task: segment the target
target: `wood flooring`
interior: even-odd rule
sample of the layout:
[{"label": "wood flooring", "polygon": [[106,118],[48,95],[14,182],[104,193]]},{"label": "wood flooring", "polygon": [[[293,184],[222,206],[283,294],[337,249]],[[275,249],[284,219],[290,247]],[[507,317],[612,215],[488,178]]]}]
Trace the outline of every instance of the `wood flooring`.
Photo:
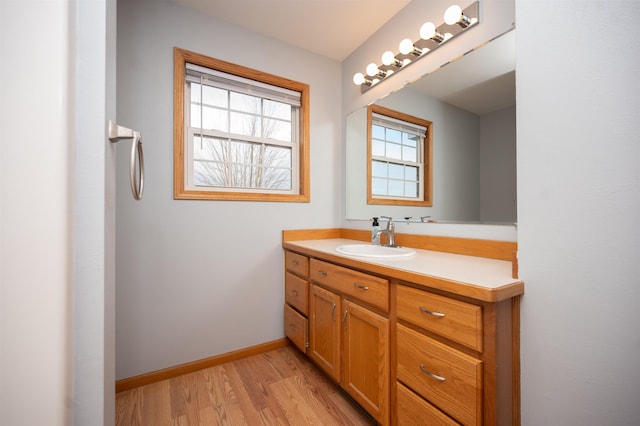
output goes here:
[{"label": "wood flooring", "polygon": [[375,425],[374,421],[340,389],[325,376],[296,349],[290,346],[118,393],[116,397],[116,426],[150,426],[277,425]]}]

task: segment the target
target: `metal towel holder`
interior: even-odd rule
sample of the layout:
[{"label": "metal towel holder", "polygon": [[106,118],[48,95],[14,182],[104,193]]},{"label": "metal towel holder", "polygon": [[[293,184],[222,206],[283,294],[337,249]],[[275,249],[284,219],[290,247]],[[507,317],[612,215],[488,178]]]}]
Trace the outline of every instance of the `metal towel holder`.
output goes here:
[{"label": "metal towel holder", "polygon": [[[129,129],[118,125],[109,119],[109,125],[108,129],[109,135],[109,139],[112,143],[116,143],[123,139],[132,138],[132,146],[130,158],[130,180],[132,193],[135,200],[141,200],[144,188],[144,163],[142,145],[140,132]],[[138,158],[138,167],[139,175],[137,180],[135,171],[136,167],[136,151]],[[135,184],[139,181],[139,185]]]}]

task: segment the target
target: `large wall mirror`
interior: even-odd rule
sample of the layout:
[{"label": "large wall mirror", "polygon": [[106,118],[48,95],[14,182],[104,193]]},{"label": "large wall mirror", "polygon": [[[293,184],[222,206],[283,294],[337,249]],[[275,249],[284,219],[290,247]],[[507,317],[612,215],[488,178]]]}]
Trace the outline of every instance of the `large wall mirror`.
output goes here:
[{"label": "large wall mirror", "polygon": [[346,120],[346,219],[351,220],[363,220],[382,215],[398,219],[409,218],[413,221],[427,217],[424,221],[473,223],[512,224],[516,221],[516,160],[515,31],[512,30],[397,91],[379,100],[374,104],[433,122],[433,205],[429,207],[417,207],[367,204],[367,108],[350,113]]}]

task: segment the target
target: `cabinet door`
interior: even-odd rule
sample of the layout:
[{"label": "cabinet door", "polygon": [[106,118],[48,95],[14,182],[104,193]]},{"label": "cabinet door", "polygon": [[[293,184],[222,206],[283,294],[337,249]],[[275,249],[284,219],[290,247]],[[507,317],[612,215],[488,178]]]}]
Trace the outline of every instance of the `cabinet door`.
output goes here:
[{"label": "cabinet door", "polygon": [[340,321],[341,303],[340,296],[317,286],[311,284],[309,325],[310,331],[309,351],[308,354],[317,364],[321,368],[332,378],[338,383],[340,380],[340,342],[341,332]]},{"label": "cabinet door", "polygon": [[389,320],[384,317],[348,300],[343,300],[343,346],[344,366],[342,387],[381,424],[389,424]]}]

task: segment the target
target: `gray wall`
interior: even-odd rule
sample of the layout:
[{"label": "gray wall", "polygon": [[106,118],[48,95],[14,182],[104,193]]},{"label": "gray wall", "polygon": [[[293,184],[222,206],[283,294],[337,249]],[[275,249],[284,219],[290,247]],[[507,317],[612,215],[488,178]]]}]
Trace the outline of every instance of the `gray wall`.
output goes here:
[{"label": "gray wall", "polygon": [[[338,227],[342,210],[342,154],[340,134],[340,63],[269,39],[167,2],[143,1],[120,1],[118,5],[118,40],[117,109],[119,123],[141,130],[145,155],[146,187],[143,201],[133,202],[129,189],[126,150],[118,151],[117,221],[117,378],[124,378],[254,345],[283,337],[283,255],[281,247],[282,229]],[[173,46],[186,49],[309,84],[311,93],[311,203],[274,203],[207,201],[177,201],[172,199],[173,159]]]},{"label": "gray wall", "polygon": [[[640,142],[638,128],[640,84],[637,75],[640,60],[639,1],[517,0],[517,47],[518,228],[520,276],[525,280],[525,294],[522,301],[522,419],[524,425],[635,425],[640,424],[640,309],[640,223]],[[597,37],[593,34],[615,34],[615,38]]]},{"label": "gray wall", "polygon": [[480,147],[479,151],[480,159],[480,220],[488,222],[513,222],[517,216],[517,191],[516,184],[517,180],[516,165],[516,107],[514,106],[486,114],[480,117]]}]

